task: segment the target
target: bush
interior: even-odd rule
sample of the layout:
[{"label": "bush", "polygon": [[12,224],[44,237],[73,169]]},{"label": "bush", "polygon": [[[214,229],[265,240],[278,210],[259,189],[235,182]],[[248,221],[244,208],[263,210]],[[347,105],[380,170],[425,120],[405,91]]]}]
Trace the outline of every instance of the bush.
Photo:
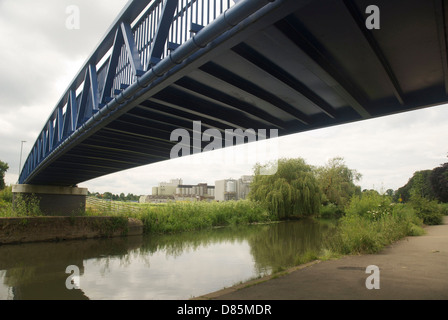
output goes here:
[{"label": "bush", "polygon": [[12,203],[13,196],[12,195],[12,186],[7,186],[9,187],[6,187],[2,190],[0,190],[0,201],[2,201],[8,203]]},{"label": "bush", "polygon": [[440,203],[439,206],[440,212],[444,215],[448,215],[448,203]]},{"label": "bush", "polygon": [[329,203],[329,204],[321,206],[320,214],[320,218],[327,219],[338,219],[342,217],[344,213],[345,212],[336,205],[332,203]]},{"label": "bush", "polygon": [[381,195],[375,191],[367,191],[363,192],[361,196],[354,195],[345,211],[346,215],[351,216],[358,216],[366,218],[369,220],[376,220],[380,219],[384,216],[390,215],[392,211],[395,204],[394,204],[389,196]]},{"label": "bush", "polygon": [[12,186],[9,186],[0,191],[0,217],[16,217],[33,216],[37,216],[41,215],[38,197],[32,196],[25,198],[21,196],[18,196],[13,204]]},{"label": "bush", "polygon": [[345,254],[375,253],[395,241],[406,236],[411,236],[420,235],[424,232],[421,226],[422,220],[417,216],[415,211],[412,206],[408,205],[392,203],[390,197],[384,196],[374,192],[368,192],[358,196],[353,197],[345,212],[345,216],[340,219],[338,225],[327,240],[325,246],[330,250],[336,253]]},{"label": "bush", "polygon": [[427,225],[437,225],[442,224],[443,218],[442,210],[438,203],[434,200],[430,200],[424,197],[415,194],[411,196],[411,204],[416,212],[417,216],[423,219],[423,223]]}]

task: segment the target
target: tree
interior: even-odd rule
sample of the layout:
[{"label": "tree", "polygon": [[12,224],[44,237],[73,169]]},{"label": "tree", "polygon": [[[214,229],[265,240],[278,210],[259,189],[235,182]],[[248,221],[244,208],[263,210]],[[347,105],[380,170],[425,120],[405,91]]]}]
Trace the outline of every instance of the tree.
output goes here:
[{"label": "tree", "polygon": [[[257,164],[254,169],[254,179],[250,187],[249,199],[260,202],[265,204],[270,212],[281,219],[293,216],[306,216],[319,213],[321,196],[318,184],[314,176],[311,166],[307,165],[303,159],[298,158],[296,159],[280,159],[275,163],[270,163],[263,165]],[[276,167],[277,169],[273,175],[262,175],[261,172],[272,172],[269,170]]]},{"label": "tree", "polygon": [[317,179],[323,195],[322,203],[327,204],[332,203],[340,207],[344,207],[349,201],[354,194],[360,194],[361,190],[359,186],[354,184],[361,179],[362,175],[356,171],[347,167],[343,158],[341,157],[336,157],[329,160],[325,166],[319,167],[316,169]]},{"label": "tree", "polygon": [[9,165],[6,163],[0,160],[0,190],[3,190],[5,187],[5,182],[4,180],[6,171],[9,169]]},{"label": "tree", "polygon": [[405,202],[410,200],[411,196],[414,194],[424,198],[433,199],[435,198],[435,194],[432,187],[431,183],[431,179],[432,170],[423,170],[414,172],[413,176],[408,180],[407,184],[397,190],[395,193],[396,201],[399,197]]},{"label": "tree", "polygon": [[432,190],[436,199],[442,202],[448,203],[448,162],[438,167],[433,169],[429,178],[431,183]]},{"label": "tree", "polygon": [[392,189],[387,189],[385,193],[386,195],[392,198],[394,195],[394,190]]}]

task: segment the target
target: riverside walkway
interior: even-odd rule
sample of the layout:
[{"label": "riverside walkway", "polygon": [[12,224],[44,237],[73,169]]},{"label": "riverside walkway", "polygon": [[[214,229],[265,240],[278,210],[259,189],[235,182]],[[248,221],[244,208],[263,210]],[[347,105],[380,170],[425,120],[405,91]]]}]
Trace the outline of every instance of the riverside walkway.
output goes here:
[{"label": "riverside walkway", "polygon": [[[199,299],[236,300],[326,300],[330,299],[347,300],[414,300],[443,300],[448,299],[448,217],[445,216],[443,225],[425,227],[426,234],[422,236],[405,238],[387,247],[377,254],[350,256],[346,256],[341,259],[309,263],[283,276],[267,280],[251,285],[244,284],[199,297]],[[379,269],[379,289],[366,289],[366,280],[372,273],[366,273],[366,267],[375,264]]]}]

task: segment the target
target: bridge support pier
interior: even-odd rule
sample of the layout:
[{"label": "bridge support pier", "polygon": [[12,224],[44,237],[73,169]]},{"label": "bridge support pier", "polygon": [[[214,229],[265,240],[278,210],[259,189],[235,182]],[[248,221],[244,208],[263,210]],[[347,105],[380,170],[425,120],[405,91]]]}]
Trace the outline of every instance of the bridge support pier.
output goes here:
[{"label": "bridge support pier", "polygon": [[69,187],[49,186],[29,185],[23,184],[21,185],[14,185],[12,189],[13,195],[13,199],[14,209],[18,204],[19,199],[23,199],[27,202],[34,199],[38,200],[40,210],[44,215],[53,216],[73,216],[85,214],[86,203],[86,199],[88,191],[87,188]]}]

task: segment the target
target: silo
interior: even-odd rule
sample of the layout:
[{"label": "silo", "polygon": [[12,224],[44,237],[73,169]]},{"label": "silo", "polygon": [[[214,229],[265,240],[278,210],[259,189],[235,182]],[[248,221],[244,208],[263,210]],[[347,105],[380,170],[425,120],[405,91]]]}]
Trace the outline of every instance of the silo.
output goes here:
[{"label": "silo", "polygon": [[236,191],[236,181],[234,180],[227,180],[226,183],[226,192],[231,193],[235,193]]}]

